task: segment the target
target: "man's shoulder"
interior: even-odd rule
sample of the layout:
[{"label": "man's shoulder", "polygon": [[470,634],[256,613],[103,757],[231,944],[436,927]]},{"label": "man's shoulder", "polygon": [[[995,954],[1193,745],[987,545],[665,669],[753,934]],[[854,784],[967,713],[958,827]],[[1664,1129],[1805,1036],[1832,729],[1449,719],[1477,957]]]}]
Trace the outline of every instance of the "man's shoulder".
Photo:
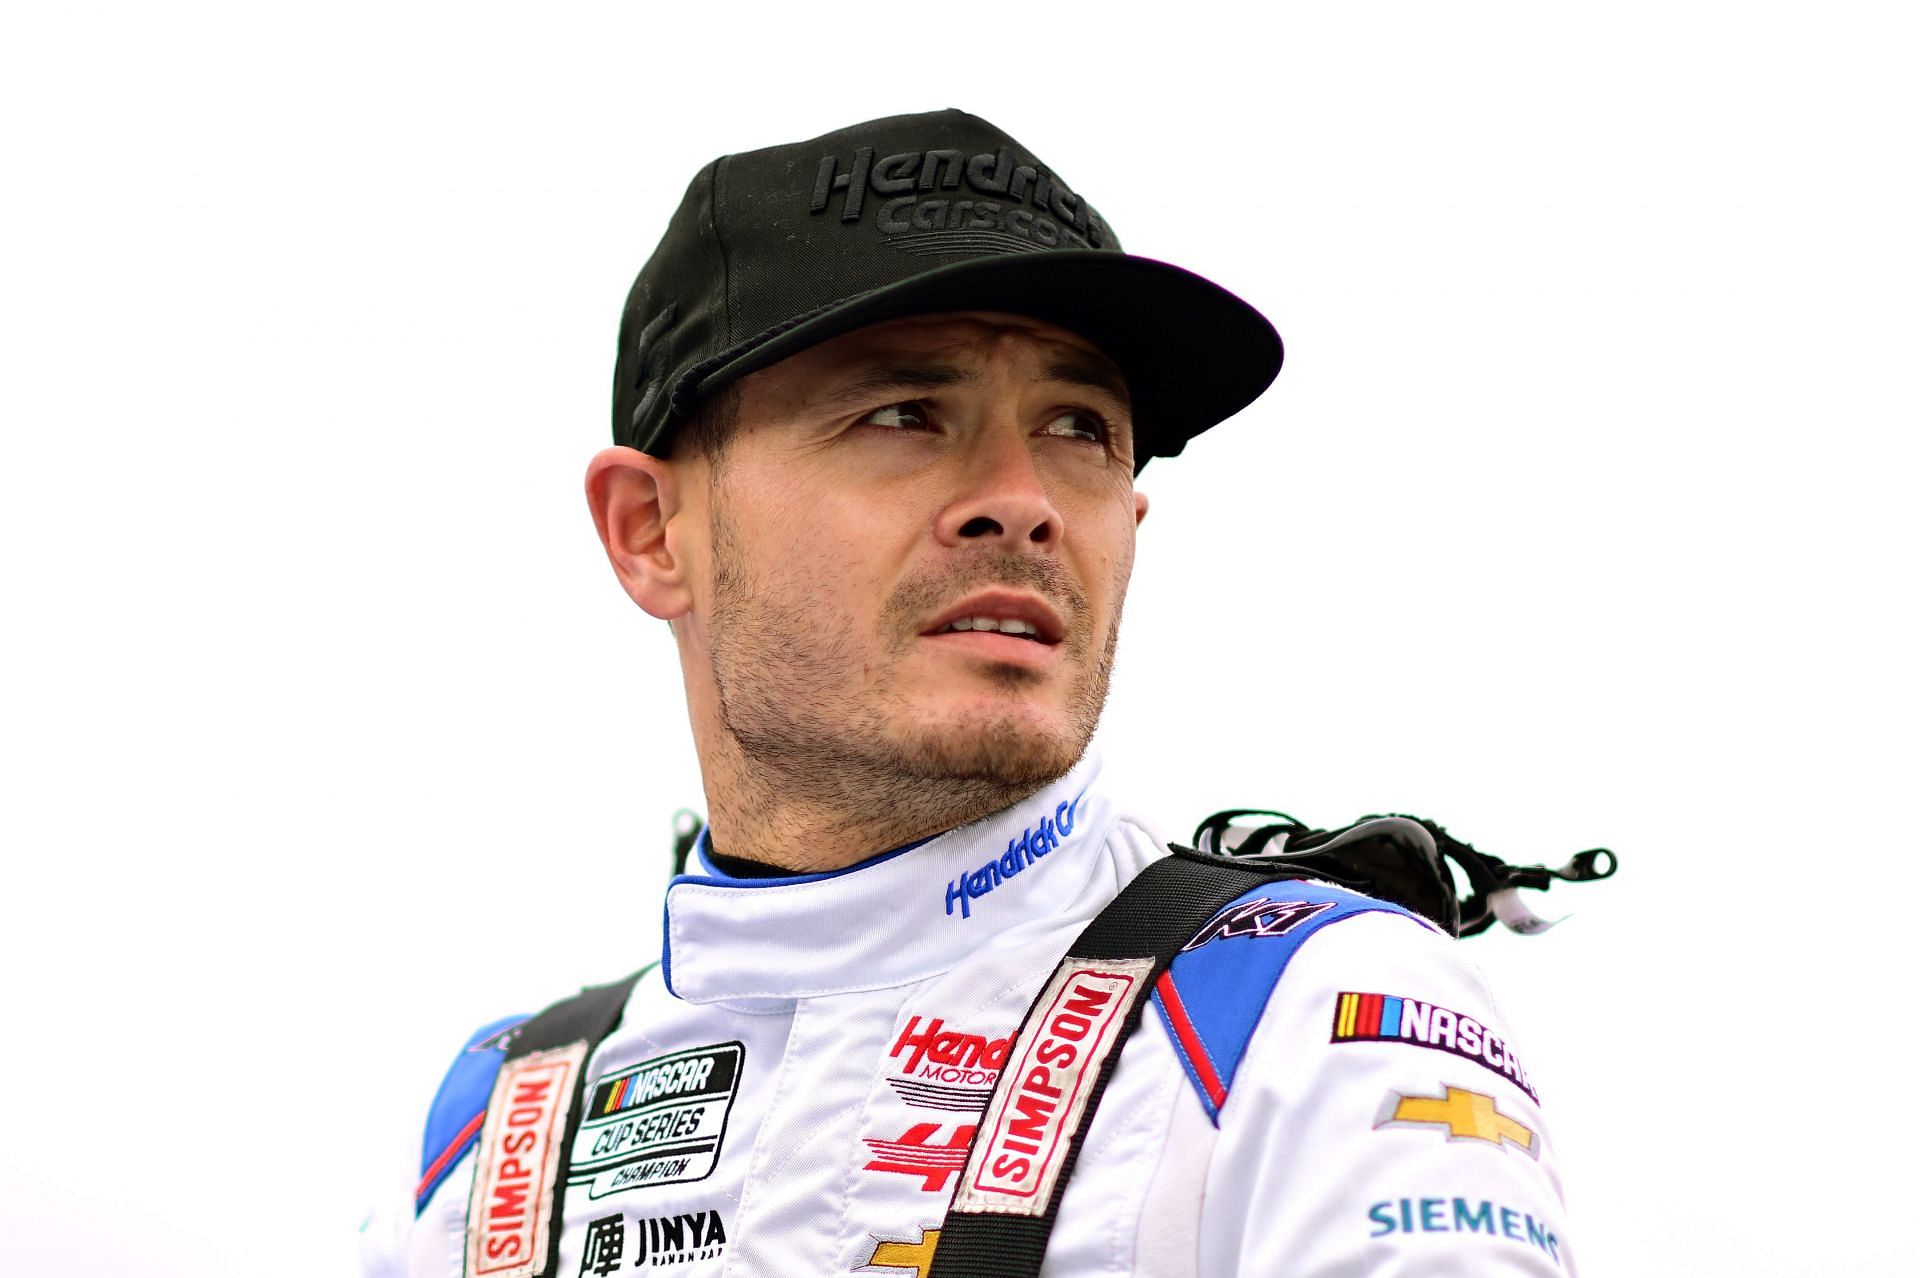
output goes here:
[{"label": "man's shoulder", "polygon": [[529,1033],[546,1037],[575,1035],[592,1039],[590,1050],[606,1032],[601,1020],[617,1022],[636,986],[658,968],[651,963],[633,975],[608,985],[587,987],[574,994],[556,1000],[538,1014],[517,1014],[496,1019],[475,1031],[455,1055],[430,1105],[422,1143],[420,1175],[413,1204],[417,1214],[479,1139],[496,1080],[520,1039]]},{"label": "man's shoulder", "polygon": [[1208,1115],[1216,1121],[1262,1021],[1281,1015],[1291,1022],[1323,1016],[1332,1026],[1341,994],[1364,987],[1394,984],[1445,966],[1468,970],[1457,955],[1455,942],[1426,920],[1399,905],[1340,886],[1312,880],[1276,880],[1255,885],[1211,916],[1176,956],[1154,990],[1154,1007]]},{"label": "man's shoulder", "polygon": [[531,1017],[520,1013],[492,1021],[475,1031],[455,1056],[431,1103],[423,1137],[420,1176],[413,1200],[418,1212],[478,1138],[493,1086],[515,1032]]}]

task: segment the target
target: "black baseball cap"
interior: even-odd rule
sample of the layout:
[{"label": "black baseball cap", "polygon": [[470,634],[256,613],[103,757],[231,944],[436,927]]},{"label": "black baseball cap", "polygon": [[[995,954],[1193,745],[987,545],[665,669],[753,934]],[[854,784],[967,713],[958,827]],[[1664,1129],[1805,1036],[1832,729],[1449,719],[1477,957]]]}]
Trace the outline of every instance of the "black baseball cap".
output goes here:
[{"label": "black baseball cap", "polygon": [[959,110],[873,120],[802,142],[720,157],[699,171],[628,296],[620,331],[613,399],[613,440],[663,457],[703,395],[818,343],[880,321],[943,311],[990,310],[1029,315],[1073,332],[1096,344],[1125,373],[1134,403],[1136,469],[1152,457],[1178,454],[1189,439],[1244,408],[1270,385],[1284,358],[1280,337],[1260,312],[1219,286],[1173,265],[1125,253],[1106,220],[1058,175],[995,125]]}]

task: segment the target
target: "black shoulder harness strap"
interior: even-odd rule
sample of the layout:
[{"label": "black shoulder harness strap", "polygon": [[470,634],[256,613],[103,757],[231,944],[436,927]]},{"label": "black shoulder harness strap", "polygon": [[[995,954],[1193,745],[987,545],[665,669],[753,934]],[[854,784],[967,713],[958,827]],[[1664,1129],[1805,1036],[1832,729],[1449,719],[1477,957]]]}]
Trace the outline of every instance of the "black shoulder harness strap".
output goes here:
[{"label": "black shoulder harness strap", "polygon": [[488,1104],[478,1149],[468,1214],[464,1274],[499,1278],[549,1278],[557,1269],[568,1156],[580,1122],[588,1082],[584,1071],[594,1048],[618,1026],[628,999],[646,967],[621,981],[587,988],[547,1008],[515,1030]]},{"label": "black shoulder harness strap", "polygon": [[[1137,1027],[1153,984],[1179,951],[1216,912],[1262,882],[1299,876],[1295,870],[1254,859],[1239,860],[1199,854],[1176,846],[1172,855],[1149,864],[1081,933],[1026,1016],[994,1091],[953,1203],[940,1230],[928,1278],[1032,1278],[1039,1273],[1060,1200],[1080,1152],[1080,1137],[1089,1125],[1119,1059],[1119,1050]],[[1022,1160],[1017,1140],[998,1148],[991,1136],[1011,1092],[1008,1081],[1028,1044],[1028,1028],[1051,1015],[1089,1020],[1096,1072],[1077,1107],[1071,1106],[1058,1139],[1066,1152],[1049,1159]]]}]

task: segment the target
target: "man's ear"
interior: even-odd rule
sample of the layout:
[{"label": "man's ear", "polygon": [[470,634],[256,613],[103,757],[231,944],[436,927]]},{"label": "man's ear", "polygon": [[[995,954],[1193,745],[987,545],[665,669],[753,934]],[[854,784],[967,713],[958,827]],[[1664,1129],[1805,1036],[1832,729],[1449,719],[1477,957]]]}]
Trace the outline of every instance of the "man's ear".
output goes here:
[{"label": "man's ear", "polygon": [[672,621],[686,614],[692,606],[687,559],[680,545],[678,520],[683,477],[674,463],[622,445],[604,449],[590,461],[585,480],[586,496],[600,539],[611,564],[625,591],[644,611],[659,619]]},{"label": "man's ear", "polygon": [[1148,510],[1149,504],[1147,494],[1136,489],[1133,493],[1135,509],[1136,528],[1143,522]]}]

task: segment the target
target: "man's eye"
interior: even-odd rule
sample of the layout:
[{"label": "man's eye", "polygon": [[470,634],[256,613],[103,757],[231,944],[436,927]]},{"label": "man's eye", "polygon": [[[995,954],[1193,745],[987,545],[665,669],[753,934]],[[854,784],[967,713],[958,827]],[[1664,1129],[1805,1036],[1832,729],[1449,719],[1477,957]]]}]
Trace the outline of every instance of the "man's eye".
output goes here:
[{"label": "man's eye", "polygon": [[1104,442],[1111,432],[1105,420],[1094,412],[1084,409],[1069,409],[1061,412],[1048,421],[1042,433],[1062,437],[1083,439],[1095,442]]},{"label": "man's eye", "polygon": [[860,418],[860,424],[892,428],[916,429],[925,427],[929,424],[930,416],[922,402],[912,401],[889,405],[872,411]]}]

